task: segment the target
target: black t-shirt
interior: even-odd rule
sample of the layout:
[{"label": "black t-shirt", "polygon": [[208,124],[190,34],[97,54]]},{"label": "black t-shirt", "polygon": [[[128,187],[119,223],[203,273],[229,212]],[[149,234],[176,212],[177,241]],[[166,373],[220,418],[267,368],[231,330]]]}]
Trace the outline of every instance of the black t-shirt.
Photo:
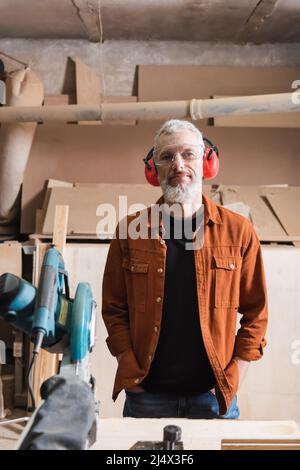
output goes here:
[{"label": "black t-shirt", "polygon": [[[140,385],[147,391],[157,393],[193,394],[206,392],[214,387],[214,375],[205,350],[200,327],[194,256],[194,251],[185,249],[187,244],[190,240],[183,235],[181,239],[174,238],[174,219],[171,218],[170,229],[170,238],[165,239],[167,248],[164,298],[163,311],[160,335],[155,355],[148,375]],[[196,218],[193,218],[193,230],[195,230]]]}]

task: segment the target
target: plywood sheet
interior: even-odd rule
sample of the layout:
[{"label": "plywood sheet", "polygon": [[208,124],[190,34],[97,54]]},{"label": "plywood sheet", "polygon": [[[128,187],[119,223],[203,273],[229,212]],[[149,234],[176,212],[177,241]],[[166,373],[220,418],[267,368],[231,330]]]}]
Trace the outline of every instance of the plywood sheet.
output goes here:
[{"label": "plywood sheet", "polygon": [[65,181],[53,179],[48,179],[45,186],[45,191],[42,208],[36,210],[36,215],[35,230],[37,233],[41,233],[42,227],[48,207],[49,202],[52,189],[52,188],[57,187],[73,187],[73,184]]},{"label": "plywood sheet", "polygon": [[196,98],[209,98],[213,96],[237,96],[262,94],[288,92],[292,91],[291,86],[292,82],[300,76],[300,68],[266,67],[238,67],[230,66],[226,67],[212,66],[186,65],[139,65],[138,70],[138,93],[139,101],[174,100],[182,100]]},{"label": "plywood sheet", "polygon": [[259,187],[255,186],[223,186],[222,189],[223,205],[241,202],[250,207],[250,216],[255,229],[261,241],[262,240],[269,240],[270,237],[278,237],[280,238],[286,235],[286,233],[281,225],[262,198],[259,191]]},{"label": "plywood sheet", "polygon": [[91,372],[96,380],[96,397],[100,402],[100,419],[116,416],[121,417],[124,400],[124,392],[121,393],[117,401],[113,403],[112,396],[112,392],[115,374],[117,367],[117,360],[110,353],[106,343],[107,333],[101,314],[102,300],[102,280],[109,247],[109,244],[81,244],[71,243],[66,245],[64,252],[65,265],[69,274],[70,290],[71,297],[74,298],[76,288],[79,282],[87,282],[90,284],[97,307],[96,339],[95,346],[91,355]]},{"label": "plywood sheet", "polygon": [[57,95],[45,95],[44,101],[44,105],[46,106],[57,105],[62,105],[75,104],[74,101],[76,100],[72,99],[72,96],[70,95],[64,94],[61,94]]},{"label": "plywood sheet", "polygon": [[269,317],[266,335],[267,343],[263,357],[258,361],[252,362],[242,385],[238,393],[238,400],[241,412],[241,419],[294,419],[300,423],[299,391],[300,387],[299,361],[300,341],[300,249],[290,246],[273,246],[263,245],[262,250],[268,296],[268,303]]},{"label": "plywood sheet", "polygon": [[0,275],[7,273],[11,273],[21,277],[22,273],[22,247],[20,243],[16,242],[12,242],[8,243],[0,243]]},{"label": "plywood sheet", "polygon": [[252,114],[248,116],[220,116],[214,118],[214,127],[257,127],[286,128],[300,128],[300,113],[273,113],[271,114]]},{"label": "plywood sheet", "polygon": [[[7,273],[15,274],[17,276],[22,276],[22,247],[20,243],[16,242],[10,243],[0,243],[0,275]],[[14,339],[12,332],[12,326],[8,323],[1,319],[0,324],[0,339],[4,341],[7,347],[12,348]]]},{"label": "plywood sheet", "polygon": [[[80,105],[93,105],[99,103],[100,81],[96,73],[93,69],[82,62],[80,58],[76,57],[74,58],[75,66],[76,92],[76,103]],[[101,121],[80,121],[79,124],[93,125],[94,124],[101,124]]]},{"label": "plywood sheet", "polygon": [[[109,227],[105,228],[105,232],[98,235],[113,235],[117,222],[126,215],[142,208],[140,205],[147,207],[152,204],[154,204],[161,194],[161,189],[153,187],[149,185],[135,185],[99,184],[97,185],[88,185],[78,186],[71,188],[52,188],[47,210],[42,229],[42,234],[52,233],[55,207],[57,205],[64,204],[69,205],[70,209],[69,214],[68,233],[85,234],[93,234],[97,233],[97,225],[100,220],[107,216]],[[99,212],[98,206],[102,205],[103,211]],[[105,209],[104,204],[110,206]],[[108,234],[106,230],[110,230]],[[109,211],[110,208],[114,210]]]},{"label": "plywood sheet", "polygon": [[268,200],[288,235],[292,236],[300,234],[300,213],[299,209],[300,199],[300,187],[290,187],[280,191],[276,190],[272,193],[272,189],[268,189],[266,196],[267,200]]}]

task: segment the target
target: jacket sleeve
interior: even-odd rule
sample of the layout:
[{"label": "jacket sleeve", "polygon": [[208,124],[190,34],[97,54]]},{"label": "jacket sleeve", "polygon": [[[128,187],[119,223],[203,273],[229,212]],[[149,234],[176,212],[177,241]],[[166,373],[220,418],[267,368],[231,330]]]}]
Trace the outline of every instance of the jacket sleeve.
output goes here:
[{"label": "jacket sleeve", "polygon": [[108,347],[112,355],[116,356],[131,348],[131,343],[129,327],[129,320],[125,280],[122,265],[122,253],[120,245],[120,241],[118,235],[118,226],[115,235],[111,242],[104,272],[102,290],[102,316],[108,332],[108,337],[106,340]]},{"label": "jacket sleeve", "polygon": [[267,293],[262,254],[259,239],[250,222],[249,223],[247,232],[248,234],[246,248],[243,256],[243,260],[241,270],[239,311],[242,315],[240,322],[240,328],[237,333],[235,344],[235,355],[247,361],[258,360],[263,354],[263,349],[266,344],[265,336],[267,324],[268,311],[267,302]]}]

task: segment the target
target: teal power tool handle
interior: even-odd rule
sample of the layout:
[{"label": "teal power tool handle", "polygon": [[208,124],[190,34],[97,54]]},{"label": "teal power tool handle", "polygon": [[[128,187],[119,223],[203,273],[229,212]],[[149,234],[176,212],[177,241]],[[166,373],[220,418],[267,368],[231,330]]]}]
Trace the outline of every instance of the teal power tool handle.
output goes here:
[{"label": "teal power tool handle", "polygon": [[38,350],[41,345],[42,340],[44,345],[52,345],[60,339],[57,335],[57,330],[55,329],[56,315],[60,307],[60,302],[65,283],[65,277],[66,275],[64,263],[61,255],[57,249],[53,247],[46,252],[42,266],[39,284],[37,291],[37,297],[35,305],[34,315],[32,329],[33,337],[39,336],[38,344]]}]

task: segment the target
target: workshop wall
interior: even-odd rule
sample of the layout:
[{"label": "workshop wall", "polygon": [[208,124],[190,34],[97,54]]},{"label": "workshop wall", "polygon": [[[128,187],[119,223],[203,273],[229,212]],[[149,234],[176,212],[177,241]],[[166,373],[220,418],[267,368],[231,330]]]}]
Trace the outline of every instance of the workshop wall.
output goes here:
[{"label": "workshop wall", "polygon": [[[245,66],[262,66],[293,67],[300,66],[299,44],[263,44],[259,45],[251,44],[237,45],[229,43],[219,43],[176,41],[120,41],[114,40],[106,41],[102,44],[89,42],[85,40],[21,39],[0,39],[0,50],[16,57],[32,66],[42,80],[45,88],[45,94],[71,93],[74,89],[75,84],[72,75],[73,71],[71,64],[67,62],[68,57],[79,56],[86,64],[95,69],[102,82],[102,94],[107,95],[129,95],[134,94],[134,81],[136,65],[143,64],[169,65],[173,64],[188,65]],[[16,64],[11,64],[12,69]]]}]

